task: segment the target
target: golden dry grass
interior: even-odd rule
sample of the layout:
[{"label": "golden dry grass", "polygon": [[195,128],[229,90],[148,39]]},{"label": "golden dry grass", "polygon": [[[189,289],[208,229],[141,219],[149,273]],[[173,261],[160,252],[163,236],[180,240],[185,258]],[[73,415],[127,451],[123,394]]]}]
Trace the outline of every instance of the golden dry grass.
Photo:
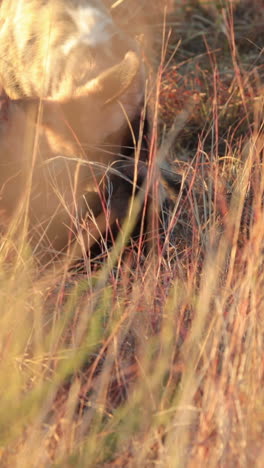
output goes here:
[{"label": "golden dry grass", "polygon": [[[264,335],[264,238],[263,207],[264,185],[263,157],[264,149],[263,120],[263,37],[260,33],[263,23],[259,2],[236,1],[206,2],[198,1],[178,1],[166,19],[165,40],[157,41],[154,62],[161,63],[158,75],[160,133],[165,134],[175,118],[191,99],[196,104],[178,136],[170,155],[177,171],[183,174],[185,186],[176,201],[170,203],[164,216],[165,236],[161,239],[155,233],[156,255],[146,256],[142,248],[124,250],[121,239],[103,264],[88,265],[85,273],[65,272],[58,278],[40,277],[29,248],[14,227],[1,239],[0,252],[1,311],[0,320],[0,467],[7,467],[178,467],[263,467],[264,399],[264,368],[263,357]],[[155,32],[163,31],[165,22],[149,19]],[[161,61],[160,56],[161,44],[167,44]]]}]

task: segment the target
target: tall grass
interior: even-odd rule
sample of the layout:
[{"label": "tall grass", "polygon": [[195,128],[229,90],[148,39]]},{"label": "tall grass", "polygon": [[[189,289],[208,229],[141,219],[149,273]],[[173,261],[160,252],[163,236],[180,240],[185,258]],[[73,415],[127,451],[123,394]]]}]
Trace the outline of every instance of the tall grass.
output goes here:
[{"label": "tall grass", "polygon": [[[263,93],[260,43],[249,47],[243,43],[245,33],[253,45],[254,24],[248,25],[248,2],[240,1],[234,10],[231,2],[218,3],[185,2],[177,6],[177,19],[173,15],[167,19],[169,31],[168,56],[178,43],[175,32],[179,26],[182,39],[174,59],[166,67],[163,61],[157,108],[166,129],[194,95],[197,103],[174,144],[171,156],[176,171],[181,172],[185,182],[176,202],[171,202],[165,214],[165,234],[161,240],[156,230],[152,234],[156,252],[147,254],[141,249],[125,248],[121,235],[105,263],[84,273],[64,271],[59,277],[39,277],[38,267],[24,238],[21,243],[11,228],[1,240],[0,251],[1,310],[0,319],[0,467],[94,467],[98,466],[129,467],[243,467],[263,465],[264,400],[263,387],[264,289],[263,156]],[[153,134],[153,158],[157,156],[155,128]],[[249,10],[256,15],[257,3]],[[193,37],[202,39],[198,46]]]}]

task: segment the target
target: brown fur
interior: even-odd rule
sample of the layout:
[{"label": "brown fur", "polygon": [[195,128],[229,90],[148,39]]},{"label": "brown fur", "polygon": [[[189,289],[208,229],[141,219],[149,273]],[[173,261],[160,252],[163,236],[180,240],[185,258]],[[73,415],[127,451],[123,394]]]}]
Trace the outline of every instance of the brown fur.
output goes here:
[{"label": "brown fur", "polygon": [[[53,254],[63,249],[68,243],[72,229],[75,233],[81,220],[88,214],[100,219],[101,225],[96,230],[95,238],[107,227],[102,215],[103,207],[109,193],[113,191],[110,223],[123,218],[128,199],[126,191],[120,196],[119,182],[115,187],[115,180],[110,167],[120,159],[120,149],[130,132],[128,124],[139,112],[144,90],[144,72],[141,64],[130,80],[123,77],[124,85],[112,82],[120,79],[114,74],[108,79],[109,88],[101,92],[97,80],[105,71],[114,69],[115,65],[123,62],[125,53],[129,51],[138,54],[136,43],[119,31],[111,20],[109,13],[99,0],[89,1],[79,0],[4,0],[0,12],[1,28],[0,37],[0,81],[10,99],[7,110],[7,118],[0,126],[0,208],[11,215],[15,210],[26,188],[30,187],[30,231],[34,240],[33,247]],[[83,37],[72,18],[72,13],[85,6],[98,8],[100,19],[105,18],[109,39],[102,43],[90,47],[83,41]],[[116,96],[112,88],[121,89],[121,96]],[[93,37],[87,29],[87,37],[92,41]],[[122,66],[121,75],[126,73],[126,66]],[[114,198],[115,192],[119,194],[117,203]],[[119,39],[114,41],[115,34]]]}]

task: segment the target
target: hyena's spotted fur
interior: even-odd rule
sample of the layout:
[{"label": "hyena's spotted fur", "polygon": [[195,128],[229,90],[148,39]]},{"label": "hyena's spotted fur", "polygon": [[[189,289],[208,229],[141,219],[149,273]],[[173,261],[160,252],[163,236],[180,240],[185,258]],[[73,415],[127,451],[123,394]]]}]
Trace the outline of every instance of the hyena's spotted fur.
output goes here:
[{"label": "hyena's spotted fur", "polygon": [[[140,116],[144,93],[144,68],[141,61],[137,43],[115,25],[109,12],[100,0],[3,0],[0,12],[0,76],[1,84],[9,98],[7,120],[0,125],[0,208],[10,214],[15,210],[28,181],[28,174],[32,175],[30,203],[30,226],[35,248],[53,253],[66,247],[76,220],[80,221],[86,213],[95,220],[90,227],[91,237],[88,241],[89,246],[97,236],[117,219],[121,220],[124,216],[130,192],[127,188],[133,169],[124,170],[121,180],[116,174],[118,169],[128,166],[120,154],[121,147],[131,140],[131,123]],[[104,211],[110,193],[110,220]]]}]

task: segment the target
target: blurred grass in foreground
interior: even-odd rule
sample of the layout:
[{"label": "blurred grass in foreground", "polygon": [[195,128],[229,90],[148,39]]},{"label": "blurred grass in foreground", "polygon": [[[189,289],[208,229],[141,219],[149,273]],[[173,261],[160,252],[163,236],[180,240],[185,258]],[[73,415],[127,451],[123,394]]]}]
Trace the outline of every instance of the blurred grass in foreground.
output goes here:
[{"label": "blurred grass in foreground", "polygon": [[[166,467],[263,466],[264,399],[263,388],[264,289],[263,156],[263,38],[256,42],[255,33],[261,20],[257,2],[241,1],[236,6],[230,2],[195,2],[177,2],[176,16],[167,17],[169,35],[168,56],[181,38],[175,57],[162,72],[160,115],[164,133],[170,125],[175,102],[175,115],[192,95],[198,102],[186,126],[178,137],[171,158],[187,180],[188,190],[166,216],[167,232],[163,245],[157,237],[157,255],[145,258],[144,252],[127,249],[126,259],[122,262],[117,248],[101,271],[87,274],[64,274],[59,279],[39,280],[37,268],[24,241],[11,231],[1,242],[0,259],[1,306],[0,323],[0,467],[88,466]],[[7,254],[12,244],[11,259]]]}]

